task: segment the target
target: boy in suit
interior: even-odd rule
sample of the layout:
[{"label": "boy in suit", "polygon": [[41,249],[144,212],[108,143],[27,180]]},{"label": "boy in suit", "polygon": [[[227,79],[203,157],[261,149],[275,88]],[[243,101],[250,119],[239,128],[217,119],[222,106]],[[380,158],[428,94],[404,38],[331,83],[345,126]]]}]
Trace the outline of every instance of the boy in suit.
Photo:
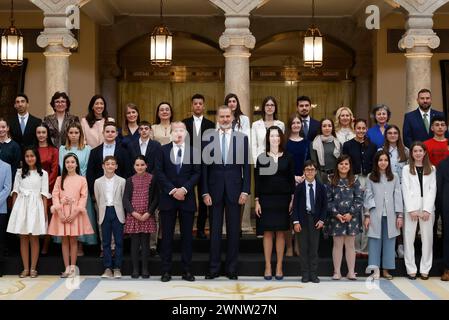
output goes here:
[{"label": "boy in suit", "polygon": [[[94,190],[95,196],[98,206],[98,215],[103,237],[102,247],[104,252],[103,263],[105,270],[101,278],[121,278],[121,269],[123,253],[123,231],[125,220],[124,210],[122,201],[125,187],[126,180],[116,175],[115,172],[117,169],[117,159],[113,156],[106,156],[103,162],[104,175],[100,178],[96,179],[94,185]],[[115,243],[115,252],[114,263],[112,260],[112,252],[111,248],[112,234],[114,235]]]},{"label": "boy in suit", "polygon": [[294,231],[300,234],[301,252],[300,257],[300,261],[302,276],[302,282],[306,283],[310,281],[314,283],[319,283],[320,281],[317,275],[318,267],[318,252],[320,236],[320,231],[323,227],[327,212],[327,199],[325,186],[315,179],[317,172],[317,166],[312,160],[307,160],[304,165],[304,170],[305,180],[296,187],[294,198],[293,214],[292,216],[294,227]]},{"label": "boy in suit", "polygon": [[160,143],[156,141],[151,139],[151,124],[146,121],[140,121],[138,129],[140,136],[140,138],[131,141],[128,146],[130,153],[132,161],[139,155],[145,156],[145,161],[147,165],[147,172],[152,173],[155,168],[156,158],[160,156],[161,151],[161,147]]},{"label": "boy in suit", "polygon": [[6,231],[8,222],[7,207],[7,200],[9,195],[11,191],[12,181],[11,166],[7,163],[1,160],[0,161],[0,278],[2,275],[4,259],[4,254],[6,238]]}]

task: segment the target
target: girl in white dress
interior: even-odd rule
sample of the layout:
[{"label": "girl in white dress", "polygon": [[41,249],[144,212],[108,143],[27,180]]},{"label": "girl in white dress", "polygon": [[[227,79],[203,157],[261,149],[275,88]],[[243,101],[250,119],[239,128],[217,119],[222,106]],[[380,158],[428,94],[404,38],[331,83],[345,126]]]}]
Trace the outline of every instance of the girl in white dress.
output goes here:
[{"label": "girl in white dress", "polygon": [[[42,169],[40,159],[39,153],[35,148],[28,147],[24,150],[22,162],[22,168],[17,170],[12,193],[12,204],[13,206],[7,229],[7,232],[20,235],[20,249],[24,270],[18,275],[22,278],[30,276],[34,279],[38,275],[36,270],[39,254],[39,236],[47,234],[48,219],[47,214],[47,201],[51,196],[48,191],[48,173]],[[29,251],[31,243],[31,269],[30,266],[30,258]]]}]

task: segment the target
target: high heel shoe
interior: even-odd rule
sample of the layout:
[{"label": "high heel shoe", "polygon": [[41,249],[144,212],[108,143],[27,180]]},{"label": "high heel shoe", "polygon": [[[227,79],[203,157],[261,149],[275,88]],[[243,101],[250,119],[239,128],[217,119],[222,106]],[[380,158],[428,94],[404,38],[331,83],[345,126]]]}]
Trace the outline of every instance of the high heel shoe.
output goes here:
[{"label": "high heel shoe", "polygon": [[26,269],[22,271],[19,275],[20,278],[24,278],[29,276],[30,275],[30,271]]},{"label": "high heel shoe", "polygon": [[264,275],[264,280],[272,280],[272,273],[271,268],[269,272],[268,273],[266,268],[265,270]]},{"label": "high heel shoe", "polygon": [[390,274],[389,274],[388,270],[383,270],[383,274],[382,274],[384,278],[388,280],[392,280],[393,278],[394,277]]},{"label": "high heel shoe", "polygon": [[280,281],[281,279],[282,281],[284,276],[282,274],[280,275],[275,275],[275,279]]},{"label": "high heel shoe", "polygon": [[37,270],[33,270],[33,268],[30,272],[30,277],[32,278],[36,278],[38,277],[38,273]]},{"label": "high heel shoe", "polygon": [[334,273],[332,279],[335,280],[340,280],[341,278],[341,274],[338,273]]}]

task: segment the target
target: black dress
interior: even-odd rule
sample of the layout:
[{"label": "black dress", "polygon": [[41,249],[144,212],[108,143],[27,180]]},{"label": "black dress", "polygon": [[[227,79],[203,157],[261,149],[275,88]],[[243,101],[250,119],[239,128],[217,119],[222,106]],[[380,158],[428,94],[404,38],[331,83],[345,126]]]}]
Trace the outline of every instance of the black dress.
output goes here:
[{"label": "black dress", "polygon": [[[285,231],[289,229],[290,223],[289,205],[295,190],[295,181],[294,177],[295,171],[295,166],[292,156],[285,152],[282,156],[278,158],[277,164],[272,157],[268,157],[265,152],[258,157],[255,169],[255,196],[259,198],[259,203],[261,207],[261,216],[258,220],[258,230],[263,231]],[[274,169],[270,169],[272,165]],[[268,159],[272,160],[269,163]]]}]

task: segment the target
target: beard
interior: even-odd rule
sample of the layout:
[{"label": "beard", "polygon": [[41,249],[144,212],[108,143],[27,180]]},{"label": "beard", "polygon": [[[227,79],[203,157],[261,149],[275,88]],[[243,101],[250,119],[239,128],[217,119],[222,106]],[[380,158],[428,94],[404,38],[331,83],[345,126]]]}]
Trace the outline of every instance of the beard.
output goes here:
[{"label": "beard", "polygon": [[420,109],[424,111],[426,111],[430,109],[431,105],[432,104],[419,104]]}]

